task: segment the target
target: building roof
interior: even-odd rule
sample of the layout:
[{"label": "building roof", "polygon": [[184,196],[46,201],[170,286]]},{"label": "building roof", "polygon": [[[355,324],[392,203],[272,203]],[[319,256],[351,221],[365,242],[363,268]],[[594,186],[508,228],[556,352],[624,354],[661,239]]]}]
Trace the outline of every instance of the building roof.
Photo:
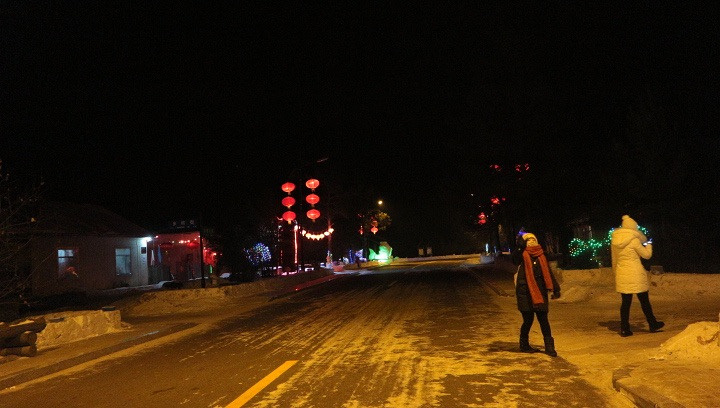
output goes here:
[{"label": "building roof", "polygon": [[47,201],[40,204],[36,207],[34,212],[35,222],[32,228],[36,234],[49,235],[80,235],[103,236],[141,237],[152,236],[151,232],[112,212],[100,206],[89,204],[79,204],[67,202],[53,202]]}]

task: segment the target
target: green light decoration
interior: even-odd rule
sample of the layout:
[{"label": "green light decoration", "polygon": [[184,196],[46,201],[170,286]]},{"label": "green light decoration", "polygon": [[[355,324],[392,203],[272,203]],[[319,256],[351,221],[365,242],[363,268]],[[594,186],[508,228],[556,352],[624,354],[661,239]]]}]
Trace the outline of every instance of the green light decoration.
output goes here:
[{"label": "green light decoration", "polygon": [[389,261],[392,257],[391,252],[392,254],[392,249],[385,241],[379,246],[377,254],[371,247],[369,250],[368,260],[372,261],[385,262]]},{"label": "green light decoration", "polygon": [[[599,240],[592,239],[584,240],[577,238],[573,238],[568,245],[569,252],[572,257],[577,257],[583,255],[590,250],[590,258],[593,258],[597,256],[599,251],[606,248],[610,245],[612,235],[614,228],[608,232],[608,233],[604,240]],[[644,235],[648,236],[648,231],[645,227],[638,226],[638,228]]]}]

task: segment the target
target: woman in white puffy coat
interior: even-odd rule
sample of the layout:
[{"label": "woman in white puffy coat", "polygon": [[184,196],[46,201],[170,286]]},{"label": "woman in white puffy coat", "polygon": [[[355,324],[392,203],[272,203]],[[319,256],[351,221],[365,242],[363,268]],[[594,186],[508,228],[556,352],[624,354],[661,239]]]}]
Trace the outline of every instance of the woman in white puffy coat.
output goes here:
[{"label": "woman in white puffy coat", "polygon": [[640,302],[642,310],[648,322],[650,332],[656,332],[665,325],[655,318],[649,299],[649,282],[647,272],[641,263],[640,256],[644,259],[650,259],[652,255],[652,244],[638,228],[638,224],[629,215],[623,215],[622,220],[622,226],[612,232],[611,247],[612,267],[615,274],[616,286],[616,291],[620,293],[622,300],[620,312],[621,322],[620,336],[625,337],[632,335],[629,322],[629,315],[633,294],[637,296]]}]

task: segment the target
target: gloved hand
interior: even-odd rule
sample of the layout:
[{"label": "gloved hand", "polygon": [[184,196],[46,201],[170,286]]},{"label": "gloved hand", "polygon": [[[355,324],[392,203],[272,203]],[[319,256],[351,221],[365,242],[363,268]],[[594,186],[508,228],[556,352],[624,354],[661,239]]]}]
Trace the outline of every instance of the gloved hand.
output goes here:
[{"label": "gloved hand", "polygon": [[557,290],[553,290],[553,292],[551,296],[551,299],[557,299],[561,297],[561,293],[559,289],[555,289]]}]

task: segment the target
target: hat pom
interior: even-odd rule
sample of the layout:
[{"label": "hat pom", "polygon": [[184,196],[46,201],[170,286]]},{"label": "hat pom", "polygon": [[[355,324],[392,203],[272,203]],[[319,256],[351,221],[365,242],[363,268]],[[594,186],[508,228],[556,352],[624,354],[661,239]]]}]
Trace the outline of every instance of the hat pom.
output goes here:
[{"label": "hat pom", "polygon": [[622,218],[622,222],[621,226],[622,228],[633,229],[638,229],[638,225],[637,222],[628,215],[623,215]]}]

